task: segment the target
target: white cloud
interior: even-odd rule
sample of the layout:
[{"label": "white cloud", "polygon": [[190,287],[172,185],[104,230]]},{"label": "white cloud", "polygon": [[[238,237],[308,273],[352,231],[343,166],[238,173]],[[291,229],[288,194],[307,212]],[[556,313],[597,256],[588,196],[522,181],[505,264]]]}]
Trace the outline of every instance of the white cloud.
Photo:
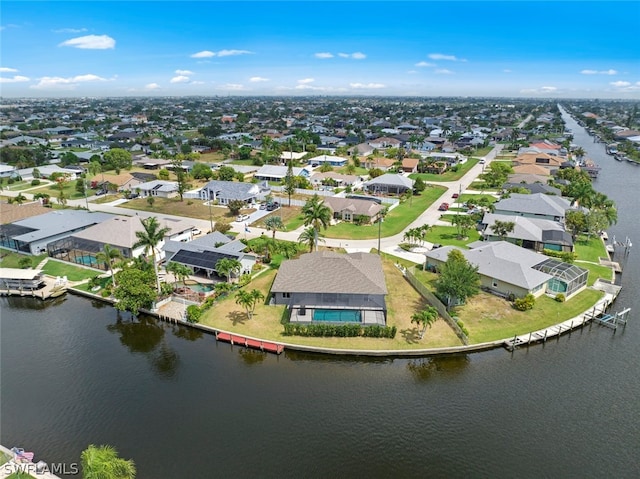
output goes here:
[{"label": "white cloud", "polygon": [[40,78],[38,83],[30,86],[30,88],[37,89],[63,89],[70,90],[75,89],[78,83],[97,81],[106,81],[108,80],[93,74],[87,74],[83,75],[79,75],[72,77],[49,77],[47,76]]},{"label": "white cloud", "polygon": [[69,46],[82,49],[111,49],[115,48],[115,40],[107,35],[86,35],[88,36],[79,37],[67,40],[59,44],[59,46]]},{"label": "white cloud", "polygon": [[87,28],[60,28],[62,29],[52,30],[55,33],[82,33],[88,31]]},{"label": "white cloud", "polygon": [[423,61],[421,61],[417,63],[414,65],[417,67],[433,67],[437,66],[435,64]]},{"label": "white cloud", "polygon": [[248,54],[253,54],[253,52],[245,50],[238,50],[232,49],[230,50],[221,50],[216,54],[220,57],[229,56],[243,55]]},{"label": "white cloud", "polygon": [[543,87],[536,89],[524,89],[520,90],[520,93],[527,94],[544,94],[557,93],[558,91],[557,87],[549,86],[543,86]]},{"label": "white cloud", "polygon": [[448,55],[437,53],[432,53],[428,55],[428,57],[433,60],[442,60],[458,62],[456,61],[465,62],[467,61],[464,59],[460,59],[453,55]]},{"label": "white cloud", "polygon": [[191,85],[201,85],[206,83],[203,81],[195,81],[195,80],[191,82]]},{"label": "white cloud", "polygon": [[542,88],[541,86],[541,91],[544,92],[553,92],[557,91],[557,87],[549,86],[543,86]]},{"label": "white cloud", "polygon": [[159,84],[155,83],[150,83],[144,86],[146,87],[143,87],[147,90],[157,90],[161,88]]},{"label": "white cloud", "polygon": [[207,58],[214,57],[215,55],[215,53],[211,51],[205,50],[192,54],[191,57],[194,58]]},{"label": "white cloud", "polygon": [[250,77],[249,81],[254,83],[263,82],[268,82],[269,80],[268,78],[260,77],[261,76]]},{"label": "white cloud", "polygon": [[301,79],[297,81],[299,85],[300,84],[309,84],[315,81],[315,79],[311,78],[304,78],[306,79]]},{"label": "white cloud", "polygon": [[365,54],[361,52],[355,52],[350,54],[348,53],[338,53],[338,55],[342,58],[349,58],[358,60],[367,58]]},{"label": "white cloud", "polygon": [[185,75],[183,76],[192,75],[195,73],[189,70],[181,70],[179,69],[175,71],[175,74],[180,75]]},{"label": "white cloud", "polygon": [[186,76],[182,75],[179,75],[172,78],[171,77],[170,83],[174,84],[177,83],[186,83],[190,81],[190,78]]},{"label": "white cloud", "polygon": [[601,70],[601,71],[589,69],[585,69],[580,72],[580,73],[586,75],[595,75],[599,74],[606,75],[615,75],[619,72],[613,69],[605,70]]},{"label": "white cloud", "polygon": [[623,87],[627,87],[631,85],[631,83],[627,81],[615,81],[617,82],[612,82],[610,83],[612,86],[621,88]]},{"label": "white cloud", "polygon": [[446,75],[453,74],[453,72],[447,69],[436,69],[435,72],[437,74],[444,74]]},{"label": "white cloud", "polygon": [[376,89],[385,88],[385,85],[380,83],[369,83],[365,84],[361,83],[349,83],[350,87],[356,89]]},{"label": "white cloud", "polygon": [[18,72],[18,70],[13,68],[5,67],[0,67],[0,72],[5,73],[5,72],[10,73]]},{"label": "white cloud", "polygon": [[315,57],[321,59],[327,59],[332,58],[335,56],[331,53],[327,52],[321,52],[313,54]]},{"label": "white cloud", "polygon": [[0,83],[12,83],[27,82],[31,80],[27,77],[18,75],[15,75],[11,78],[0,77]]}]

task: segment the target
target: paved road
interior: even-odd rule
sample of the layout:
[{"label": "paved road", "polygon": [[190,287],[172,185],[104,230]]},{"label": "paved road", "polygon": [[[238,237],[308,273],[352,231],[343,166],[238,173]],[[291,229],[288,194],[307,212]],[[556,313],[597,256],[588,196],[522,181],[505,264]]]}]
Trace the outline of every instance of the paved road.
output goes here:
[{"label": "paved road", "polygon": [[[396,246],[403,241],[404,232],[409,229],[428,224],[438,224],[441,213],[437,208],[442,201],[455,202],[451,195],[462,192],[475,180],[497,155],[502,150],[503,145],[498,144],[484,158],[485,164],[476,163],[460,180],[448,182],[432,182],[435,184],[447,187],[448,191],[443,194],[440,199],[428,208],[414,221],[398,234],[381,239],[381,250],[399,255],[402,251]],[[137,211],[120,207],[115,204],[102,204],[90,203],[93,198],[89,198],[89,211],[98,211],[129,216],[136,215],[145,218],[152,216],[180,220],[184,220],[184,217],[153,212]],[[343,247],[349,251],[368,251],[373,248],[377,248],[378,239],[356,240],[324,238],[322,245],[334,247]],[[231,222],[232,231],[238,233],[240,237],[249,239],[270,233],[266,230],[251,226],[245,229],[245,222]],[[280,232],[276,233],[277,238],[296,242],[303,228],[302,226],[296,230],[288,232]],[[204,220],[187,218],[193,222],[193,226],[204,231],[210,231],[210,220]],[[250,224],[269,212],[258,210],[252,214],[246,224]],[[67,204],[71,206],[87,207],[85,199],[69,200]],[[5,191],[1,193],[8,196],[17,196],[18,192]],[[32,195],[27,192],[30,190],[22,190],[22,194],[31,199]]]}]

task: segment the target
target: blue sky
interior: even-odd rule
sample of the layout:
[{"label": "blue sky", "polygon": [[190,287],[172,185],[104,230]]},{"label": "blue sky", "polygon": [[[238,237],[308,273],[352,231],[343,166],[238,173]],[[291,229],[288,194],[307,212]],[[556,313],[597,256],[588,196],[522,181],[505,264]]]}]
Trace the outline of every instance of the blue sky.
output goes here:
[{"label": "blue sky", "polygon": [[216,2],[129,1],[15,2],[3,0],[0,12],[0,92],[3,97],[226,95],[391,95],[614,98],[640,99],[640,1],[574,2],[481,2],[302,1]]}]

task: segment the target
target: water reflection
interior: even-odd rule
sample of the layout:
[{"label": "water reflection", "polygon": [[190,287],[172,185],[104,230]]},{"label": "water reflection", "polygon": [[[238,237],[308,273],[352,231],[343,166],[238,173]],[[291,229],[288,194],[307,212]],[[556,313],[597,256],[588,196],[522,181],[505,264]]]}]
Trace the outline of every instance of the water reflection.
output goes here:
[{"label": "water reflection", "polygon": [[395,360],[391,357],[365,356],[341,355],[336,355],[320,353],[302,352],[285,349],[285,354],[286,359],[294,361],[328,362],[343,363],[374,363],[378,364],[391,363]]},{"label": "water reflection", "polygon": [[469,355],[463,354],[455,354],[457,355],[435,356],[426,357],[410,360],[407,364],[407,368],[412,374],[415,380],[420,382],[429,380],[434,376],[443,374],[448,376],[461,373],[470,363]]},{"label": "water reflection", "polygon": [[[151,364],[152,370],[163,379],[169,379],[175,377],[180,363],[180,357],[176,352],[167,342],[165,336],[165,327],[155,319],[149,316],[142,315],[137,318],[131,316],[125,319],[122,313],[117,311],[116,323],[107,326],[108,332],[119,334],[121,343],[133,353],[141,353],[146,355]],[[173,335],[181,334],[172,329]]]},{"label": "water reflection", "polygon": [[253,365],[262,363],[265,360],[268,353],[262,351],[251,349],[246,348],[242,348],[239,352],[240,357],[246,365]]},{"label": "water reflection", "polygon": [[21,308],[33,310],[44,310],[54,306],[58,306],[67,300],[66,295],[60,297],[43,300],[39,299],[36,301],[30,296],[8,296],[6,299],[11,307]]},{"label": "water reflection", "polygon": [[175,337],[183,339],[190,341],[195,341],[202,338],[204,333],[203,331],[192,327],[180,326],[177,325],[172,328],[172,331]]}]

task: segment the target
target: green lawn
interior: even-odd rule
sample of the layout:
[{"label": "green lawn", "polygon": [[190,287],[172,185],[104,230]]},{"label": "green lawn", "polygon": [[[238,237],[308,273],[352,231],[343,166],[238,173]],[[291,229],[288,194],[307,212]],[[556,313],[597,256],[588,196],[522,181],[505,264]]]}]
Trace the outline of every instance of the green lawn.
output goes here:
[{"label": "green lawn", "polygon": [[78,281],[94,277],[97,273],[102,275],[103,271],[85,268],[68,263],[49,259],[43,268],[43,272],[48,275],[56,277],[61,277],[66,276],[69,281]]},{"label": "green lawn", "polygon": [[578,261],[577,260],[574,264],[579,267],[589,270],[588,282],[588,286],[592,286],[599,277],[607,281],[612,281],[612,269],[606,266],[589,263]]},{"label": "green lawn", "polygon": [[[32,194],[43,193],[49,194],[53,202],[55,203],[60,193],[60,190],[57,185],[52,184],[41,188],[33,189],[28,192]],[[77,199],[84,198],[84,194],[82,194],[76,191],[76,180],[72,180],[67,182],[64,188],[64,194],[66,199]],[[87,190],[87,195],[91,195],[91,190]]]},{"label": "green lawn", "polygon": [[19,262],[21,258],[30,258],[31,260],[32,267],[37,266],[43,259],[47,257],[46,253],[41,255],[35,256],[16,253],[4,248],[0,250],[0,267],[7,268],[20,268]]},{"label": "green lawn", "polygon": [[456,200],[460,203],[465,203],[468,201],[473,199],[477,202],[480,198],[485,198],[492,203],[494,203],[499,200],[498,199],[491,195],[487,194],[463,194]]},{"label": "green lawn", "polygon": [[605,258],[609,258],[604,243],[600,237],[592,237],[589,239],[585,236],[579,236],[575,243],[575,251],[577,254],[579,260],[588,261],[598,263],[600,257]]},{"label": "green lawn", "polygon": [[[3,185],[7,191],[22,191],[31,188],[37,188],[31,185],[31,181],[20,181],[12,184]],[[47,180],[41,180],[41,184],[35,186],[42,186],[49,183]]]},{"label": "green lawn", "polygon": [[[359,176],[366,176],[368,175],[368,171],[366,168],[362,167],[356,167],[353,173],[351,173],[352,175]],[[347,166],[345,166],[335,170],[337,173],[346,175],[350,173],[347,172]]]},{"label": "green lawn", "polygon": [[454,226],[434,226],[426,233],[426,240],[432,243],[440,244],[444,246],[449,245],[460,246],[458,247],[466,248],[469,243],[476,241],[480,239],[480,235],[478,231],[474,229],[470,229],[467,233],[468,237],[465,239],[458,239],[457,234],[457,228]]},{"label": "green lawn", "polygon": [[472,343],[478,343],[521,335],[559,323],[577,316],[590,308],[601,298],[604,293],[588,288],[566,302],[560,303],[549,297],[543,296],[537,299],[534,307],[531,311],[520,312],[511,307],[510,303],[498,297],[483,292],[473,298],[467,305],[457,308],[454,314],[460,318],[469,332],[469,338]]},{"label": "green lawn", "polygon": [[471,158],[456,171],[449,170],[442,174],[441,175],[428,173],[415,173],[408,176],[414,180],[420,178],[425,181],[432,182],[443,182],[454,181],[458,180],[464,176],[479,160]]},{"label": "green lawn", "polygon": [[[424,190],[421,195],[412,197],[411,201],[405,201],[389,212],[382,223],[380,227],[382,237],[392,236],[399,233],[417,218],[426,209],[438,199],[447,190],[439,186],[431,186]],[[359,226],[346,222],[342,222],[334,226],[330,226],[327,230],[321,232],[323,236],[330,238],[359,239],[370,239],[377,238],[378,234],[378,224]]]}]

